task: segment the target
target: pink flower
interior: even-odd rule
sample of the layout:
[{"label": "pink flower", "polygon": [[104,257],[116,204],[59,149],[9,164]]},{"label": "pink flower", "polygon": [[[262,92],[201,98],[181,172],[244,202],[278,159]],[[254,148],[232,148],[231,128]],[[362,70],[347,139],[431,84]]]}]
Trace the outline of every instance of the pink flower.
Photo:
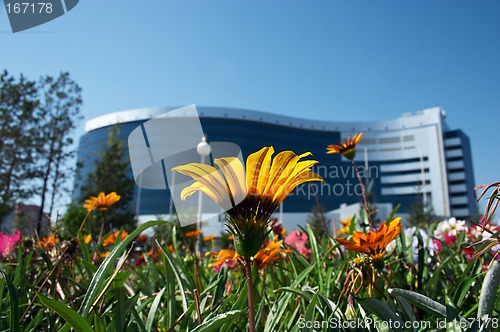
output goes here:
[{"label": "pink flower", "polygon": [[449,246],[454,243],[455,243],[457,239],[456,235],[454,235],[444,234],[444,237],[446,245]]},{"label": "pink flower", "polygon": [[20,241],[21,237],[21,233],[22,232],[18,231],[13,235],[8,235],[2,232],[0,232],[0,256],[8,256],[14,247],[16,243]]},{"label": "pink flower", "polygon": [[296,249],[299,253],[308,258],[311,253],[310,249],[307,248],[306,245],[308,238],[307,234],[303,232],[293,230],[285,239],[285,244]]},{"label": "pink flower", "polygon": [[434,245],[437,250],[437,251],[441,251],[442,249],[442,245],[440,241],[434,239],[433,241]]}]

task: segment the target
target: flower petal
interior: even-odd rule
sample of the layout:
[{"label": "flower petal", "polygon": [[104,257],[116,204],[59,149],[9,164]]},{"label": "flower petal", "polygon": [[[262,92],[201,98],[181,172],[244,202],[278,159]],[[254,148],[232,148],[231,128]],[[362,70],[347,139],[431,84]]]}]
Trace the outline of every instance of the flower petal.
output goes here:
[{"label": "flower petal", "polygon": [[272,154],[274,153],[274,149],[271,145],[271,147],[265,147],[258,151],[248,156],[246,163],[246,180],[248,192],[250,194],[259,194],[263,193],[269,176],[269,166],[270,168]]}]

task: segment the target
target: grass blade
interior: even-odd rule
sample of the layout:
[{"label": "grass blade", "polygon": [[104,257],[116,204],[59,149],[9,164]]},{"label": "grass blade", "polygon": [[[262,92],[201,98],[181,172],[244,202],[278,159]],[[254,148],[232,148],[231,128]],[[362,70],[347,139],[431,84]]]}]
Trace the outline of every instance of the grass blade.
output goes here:
[{"label": "grass blade", "polygon": [[159,306],[160,301],[164,292],[165,292],[166,288],[164,286],[156,296],[153,302],[149,311],[145,326],[146,331],[151,331],[154,320],[154,317]]},{"label": "grass blade", "polygon": [[74,328],[76,332],[94,332],[91,326],[82,316],[72,309],[61,303],[55,300],[47,298],[41,295],[38,295],[41,303],[48,308],[52,310],[64,318],[69,325]]},{"label": "grass blade", "polygon": [[3,269],[0,269],[0,273],[2,274],[4,279],[6,282],[10,300],[10,321],[9,325],[10,327],[10,331],[15,332],[20,332],[20,315],[18,302],[18,297],[16,289],[14,285],[7,275]]},{"label": "grass blade", "polygon": [[106,258],[94,275],[90,284],[87,292],[79,310],[79,314],[86,318],[94,302],[101,292],[105,283],[107,275],[114,269],[115,261],[121,253],[137,236],[145,230],[153,226],[166,223],[167,221],[157,220],[147,222],[141,225],[128,236],[114,247],[110,254]]}]

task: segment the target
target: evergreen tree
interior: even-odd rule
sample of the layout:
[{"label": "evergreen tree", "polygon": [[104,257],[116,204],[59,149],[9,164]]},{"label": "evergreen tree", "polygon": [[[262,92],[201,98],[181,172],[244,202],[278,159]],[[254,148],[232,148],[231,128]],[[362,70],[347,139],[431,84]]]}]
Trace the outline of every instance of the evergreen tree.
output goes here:
[{"label": "evergreen tree", "polygon": [[422,194],[418,194],[416,201],[409,212],[408,221],[410,225],[425,229],[433,222],[437,219],[432,206],[429,202],[424,202]]},{"label": "evergreen tree", "polygon": [[329,228],[328,224],[327,219],[324,213],[325,212],[324,208],[321,204],[315,195],[316,203],[312,210],[312,214],[309,216],[307,221],[317,238],[322,238],[324,236],[329,234]]},{"label": "evergreen tree", "polygon": [[134,180],[129,177],[130,171],[129,161],[126,157],[125,149],[119,136],[120,129],[117,125],[109,130],[107,146],[96,161],[93,170],[88,176],[85,183],[82,187],[81,194],[81,202],[87,199],[91,196],[96,196],[101,192],[107,194],[114,192],[121,196],[120,200],[103,213],[106,223],[104,232],[110,232],[112,229],[123,228],[128,231],[134,230],[135,225],[134,212],[131,205],[134,188]]}]

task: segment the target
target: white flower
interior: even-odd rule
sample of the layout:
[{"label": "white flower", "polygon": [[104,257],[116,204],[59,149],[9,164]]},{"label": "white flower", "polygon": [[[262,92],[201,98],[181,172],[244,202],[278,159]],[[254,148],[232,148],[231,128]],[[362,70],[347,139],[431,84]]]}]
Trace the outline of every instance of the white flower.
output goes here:
[{"label": "white flower", "polygon": [[463,220],[457,220],[457,219],[453,217],[449,219],[441,221],[437,226],[433,233],[434,237],[441,240],[445,240],[445,235],[452,236],[456,236],[462,231],[466,229],[465,221]]},{"label": "white flower", "polygon": [[[433,256],[436,249],[433,241],[428,241],[428,236],[426,231],[415,227],[405,229],[405,237],[407,246],[411,245],[414,261],[417,262],[418,260],[419,241],[416,233],[418,231],[422,238],[423,247],[427,246],[426,250],[429,252],[429,256]],[[386,248],[387,252],[392,252],[396,247],[396,240],[393,240]]]}]

